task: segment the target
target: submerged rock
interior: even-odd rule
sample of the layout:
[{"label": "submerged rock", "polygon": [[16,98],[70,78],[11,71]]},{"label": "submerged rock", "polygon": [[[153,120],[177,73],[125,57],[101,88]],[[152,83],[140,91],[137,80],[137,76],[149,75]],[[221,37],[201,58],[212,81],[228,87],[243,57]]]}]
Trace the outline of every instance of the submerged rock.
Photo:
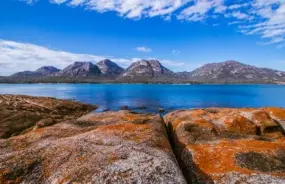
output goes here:
[{"label": "submerged rock", "polygon": [[97,108],[96,106],[91,105],[87,105],[72,101],[66,100],[58,100],[53,98],[39,97],[34,97],[19,95],[0,95],[0,138],[7,138],[11,136],[17,135],[30,130],[35,126],[41,127],[48,126],[66,120],[71,119],[75,119]]},{"label": "submerged rock", "polygon": [[108,112],[88,114],[76,120],[69,120],[50,126],[31,131],[23,135],[0,140],[0,183],[96,183],[100,184],[111,183],[186,183],[177,163],[168,140],[165,127],[162,119],[158,116],[143,114],[134,114],[127,111],[121,111],[117,112]]},{"label": "submerged rock", "polygon": [[194,183],[260,183],[264,184],[271,183],[280,184],[285,182],[285,138],[282,132],[282,128],[277,122],[282,122],[285,114],[285,110],[276,108],[250,109],[214,109],[181,110],[172,112],[166,115],[164,119],[170,131],[177,157],[188,181]]}]

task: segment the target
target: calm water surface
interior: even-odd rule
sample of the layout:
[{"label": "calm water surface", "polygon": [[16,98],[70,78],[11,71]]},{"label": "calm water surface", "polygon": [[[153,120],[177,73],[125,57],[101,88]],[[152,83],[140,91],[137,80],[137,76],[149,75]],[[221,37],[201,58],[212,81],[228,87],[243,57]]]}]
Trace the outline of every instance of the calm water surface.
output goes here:
[{"label": "calm water surface", "polygon": [[126,105],[134,109],[144,106],[147,107],[146,111],[153,112],[157,112],[157,108],[163,108],[167,111],[184,108],[224,107],[255,107],[272,106],[285,107],[285,85],[160,85],[130,84],[0,84],[0,94],[21,94],[37,96],[50,96],[65,99],[74,99],[81,102],[95,104],[99,106],[99,110],[106,109],[117,110]]}]

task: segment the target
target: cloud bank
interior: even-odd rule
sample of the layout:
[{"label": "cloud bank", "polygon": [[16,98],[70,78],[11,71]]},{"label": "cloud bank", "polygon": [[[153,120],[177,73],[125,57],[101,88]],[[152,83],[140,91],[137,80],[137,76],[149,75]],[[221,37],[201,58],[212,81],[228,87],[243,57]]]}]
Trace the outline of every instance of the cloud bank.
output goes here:
[{"label": "cloud bank", "polygon": [[[57,50],[51,49],[45,47],[27,43],[23,43],[6,40],[0,40],[0,76],[5,76],[10,75],[16,72],[30,70],[35,70],[43,66],[49,66],[51,65],[61,69],[71,64],[76,61],[90,61],[94,63],[107,58],[108,57],[94,55],[88,54],[79,54]],[[133,58],[129,59],[123,58],[109,57],[108,58],[123,67],[127,67],[133,62],[141,59],[139,58]],[[161,60],[162,64],[170,68],[180,67],[186,64],[183,62],[179,62],[167,60]]]},{"label": "cloud bank", "polygon": [[[122,17],[137,20],[143,18],[150,18],[159,16],[168,21],[174,18],[182,21],[197,22],[201,21],[204,22],[210,19],[213,25],[220,22],[220,18],[225,19],[226,25],[236,26],[237,30],[247,35],[259,35],[261,39],[264,39],[265,44],[281,44],[285,42],[285,0],[204,0],[44,0],[54,4],[63,4],[72,7],[83,7],[89,10],[101,13],[108,12],[115,12]],[[24,1],[29,4],[34,4],[38,1],[45,1],[43,0],[19,0]]]}]

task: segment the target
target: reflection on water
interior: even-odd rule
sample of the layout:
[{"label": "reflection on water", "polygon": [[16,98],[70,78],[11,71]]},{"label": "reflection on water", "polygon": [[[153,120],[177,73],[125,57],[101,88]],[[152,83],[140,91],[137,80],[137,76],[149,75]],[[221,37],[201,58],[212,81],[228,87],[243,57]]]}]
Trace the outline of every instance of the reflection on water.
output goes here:
[{"label": "reflection on water", "polygon": [[187,108],[223,107],[253,107],[274,106],[285,107],[285,102],[284,98],[285,92],[285,86],[277,85],[155,85],[133,84],[16,84],[0,84],[0,93],[5,94],[21,94],[39,96],[49,96],[66,99],[74,99],[83,102],[99,105],[100,109],[105,109],[118,110],[120,107],[125,106],[135,109],[147,107],[146,111],[153,112],[157,112],[158,108],[163,108],[168,111],[176,109]]}]

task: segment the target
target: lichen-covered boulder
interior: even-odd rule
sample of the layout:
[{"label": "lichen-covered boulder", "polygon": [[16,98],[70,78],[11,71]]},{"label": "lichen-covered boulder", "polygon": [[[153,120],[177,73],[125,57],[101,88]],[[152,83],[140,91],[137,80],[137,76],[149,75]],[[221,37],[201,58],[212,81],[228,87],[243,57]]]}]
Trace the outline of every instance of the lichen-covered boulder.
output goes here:
[{"label": "lichen-covered boulder", "polygon": [[60,100],[52,98],[42,97],[35,97],[20,95],[0,95],[0,138],[7,138],[24,133],[33,129],[39,127],[49,126],[65,120],[75,119],[97,108],[96,106],[92,105],[83,104],[69,100]]},{"label": "lichen-covered boulder", "polygon": [[118,112],[112,112],[94,113],[86,115],[76,120],[68,120],[54,125],[41,128],[39,127],[22,135],[0,140],[0,183],[41,183],[45,184],[54,183],[91,183],[97,184],[112,183],[179,183],[186,183],[172,150],[167,137],[165,126],[160,116],[144,114],[135,114],[128,111],[120,111]]},{"label": "lichen-covered boulder", "polygon": [[278,184],[285,183],[285,138],[283,134],[282,123],[284,121],[285,113],[284,109],[274,108],[250,109],[232,109],[212,108],[210,109],[184,110],[180,110],[169,113],[164,118],[170,132],[176,154],[181,167],[189,183],[215,183],[228,184],[243,183],[266,184],[271,183]]}]

